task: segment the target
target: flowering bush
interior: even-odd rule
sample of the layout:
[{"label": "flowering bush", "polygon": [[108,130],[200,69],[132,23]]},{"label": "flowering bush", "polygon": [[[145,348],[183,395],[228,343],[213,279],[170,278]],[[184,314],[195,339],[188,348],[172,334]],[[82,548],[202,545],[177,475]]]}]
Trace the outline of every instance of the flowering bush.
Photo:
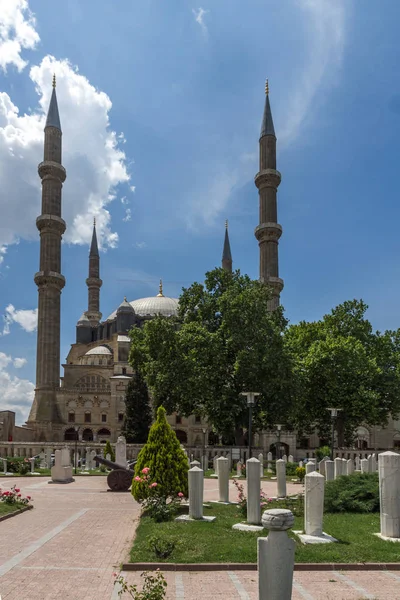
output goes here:
[{"label": "flowering bush", "polygon": [[[244,484],[240,483],[235,479],[233,479],[233,482],[238,491],[238,507],[240,512],[243,517],[247,517],[247,498],[244,493]],[[260,504],[261,510],[266,509],[269,503],[272,502],[272,499],[267,497],[262,490],[260,493]]]},{"label": "flowering bush", "polygon": [[306,472],[306,468],[304,467],[297,467],[296,470],[296,475],[300,481],[301,482],[303,482],[305,477]]},{"label": "flowering bush", "polygon": [[15,504],[28,505],[32,500],[31,496],[23,497],[19,488],[14,485],[10,491],[2,491],[0,488],[0,501],[9,504]]},{"label": "flowering bush", "polygon": [[134,600],[165,600],[167,583],[161,572],[157,570],[154,575],[147,572],[143,572],[140,576],[144,577],[144,583],[142,591],[138,591],[138,585],[129,585],[123,576],[114,573],[115,579],[115,584],[119,584],[120,588],[118,592],[118,596],[121,597],[123,593],[127,592]]},{"label": "flowering bush", "polygon": [[137,483],[145,484],[148,489],[146,496],[141,502],[142,510],[157,522],[162,522],[171,520],[178,511],[181,499],[185,496],[182,492],[178,492],[177,497],[167,499],[157,488],[158,483],[151,480],[149,467],[144,467],[141,472],[141,476],[137,475],[134,479]]}]

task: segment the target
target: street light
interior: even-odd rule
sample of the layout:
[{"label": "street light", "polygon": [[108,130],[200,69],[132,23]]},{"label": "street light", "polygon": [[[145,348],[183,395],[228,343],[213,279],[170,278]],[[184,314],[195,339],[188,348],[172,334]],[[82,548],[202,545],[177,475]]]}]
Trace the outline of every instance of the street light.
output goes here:
[{"label": "street light", "polygon": [[207,430],[206,428],[202,428],[203,436],[203,456],[202,460],[203,466],[203,470],[205,473],[206,469],[205,451],[206,443],[206,434]]},{"label": "street light", "polygon": [[276,425],[277,431],[277,460],[281,458],[281,446],[280,442],[281,434],[281,430],[283,426],[282,424],[278,424]]},{"label": "street light", "polygon": [[75,461],[74,459],[75,465],[75,470],[74,468],[75,476],[77,473],[77,444],[79,436],[78,431],[79,433],[79,426],[75,425],[74,427],[75,433]]},{"label": "street light", "polygon": [[336,420],[338,416],[338,412],[342,410],[343,409],[337,408],[327,408],[328,412],[329,410],[330,412],[332,423],[331,446],[331,455],[330,457],[332,461],[334,458],[334,442],[335,424],[335,420]]},{"label": "street light", "polygon": [[246,396],[247,400],[247,405],[249,409],[249,417],[248,440],[248,458],[251,458],[252,449],[252,411],[255,404],[255,399],[261,394],[256,392],[244,392],[240,395]]}]

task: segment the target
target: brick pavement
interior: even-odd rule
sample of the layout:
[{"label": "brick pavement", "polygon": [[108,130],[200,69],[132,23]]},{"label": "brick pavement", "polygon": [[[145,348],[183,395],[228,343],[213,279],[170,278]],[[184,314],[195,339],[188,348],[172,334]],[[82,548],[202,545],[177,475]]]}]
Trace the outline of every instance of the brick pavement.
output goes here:
[{"label": "brick pavement", "polygon": [[[2,600],[54,600],[59,598],[67,600],[117,600],[117,591],[114,587],[112,574],[127,557],[139,514],[139,507],[129,494],[113,494],[106,491],[107,486],[105,477],[79,477],[74,483],[66,485],[47,485],[47,479],[18,478],[18,484],[23,493],[33,495],[35,509],[0,523],[1,544],[0,549],[0,593]],[[346,572],[324,571],[309,572],[295,571],[293,600],[358,600],[362,598],[381,600],[400,598],[400,572],[352,571]],[[168,582],[168,599],[193,600],[247,600],[257,599],[257,575],[255,571],[217,572],[166,572],[165,576]],[[217,499],[217,480],[205,480],[205,500]],[[276,484],[263,482],[263,488],[268,495],[273,496]],[[126,575],[129,582],[139,582],[141,573],[130,572]],[[0,485],[4,490],[14,482],[1,478]],[[298,492],[299,486],[288,484],[289,493]]]}]

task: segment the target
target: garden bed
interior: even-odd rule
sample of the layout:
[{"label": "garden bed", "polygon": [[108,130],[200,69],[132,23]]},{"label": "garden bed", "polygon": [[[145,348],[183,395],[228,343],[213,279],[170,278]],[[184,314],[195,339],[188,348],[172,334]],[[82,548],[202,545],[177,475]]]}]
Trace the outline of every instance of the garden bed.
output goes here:
[{"label": "garden bed", "polygon": [[[232,526],[242,520],[236,506],[221,506],[213,504],[212,508],[204,509],[204,514],[217,517],[214,523],[198,522],[177,522],[173,521],[157,523],[145,515],[141,518],[130,554],[130,562],[135,563],[158,563],[162,562],[187,564],[206,563],[257,563],[257,537],[268,535],[266,530],[259,533],[243,532],[232,530]],[[389,563],[400,562],[400,544],[383,541],[375,535],[380,529],[379,513],[366,514],[328,513],[324,515],[324,531],[337,539],[338,543],[314,546],[301,544],[293,532],[288,532],[296,541],[295,561],[299,563],[352,563],[375,562]],[[175,547],[167,559],[160,559],[149,547],[149,540],[155,536],[175,543]],[[294,530],[302,530],[304,518],[299,516],[295,518]],[[283,504],[271,503],[268,508],[274,508]]]},{"label": "garden bed", "polygon": [[0,522],[18,514],[22,513],[33,508],[32,504],[27,506],[26,505],[18,504],[8,505],[4,503],[0,503]]}]

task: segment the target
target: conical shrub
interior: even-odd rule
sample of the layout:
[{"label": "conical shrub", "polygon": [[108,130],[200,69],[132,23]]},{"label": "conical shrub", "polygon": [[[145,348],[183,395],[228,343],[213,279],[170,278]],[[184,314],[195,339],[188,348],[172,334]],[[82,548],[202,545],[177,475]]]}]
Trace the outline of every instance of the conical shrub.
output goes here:
[{"label": "conical shrub", "polygon": [[132,494],[137,501],[142,501],[150,495],[149,482],[157,483],[157,495],[165,497],[176,497],[179,492],[188,495],[188,462],[187,457],[181,447],[175,433],[167,422],[165,409],[161,406],[157,411],[157,419],[150,429],[147,442],[139,453],[135,469],[135,477],[142,477],[142,470],[147,467],[149,471],[148,475],[149,479],[147,483],[134,480],[132,486]]}]

